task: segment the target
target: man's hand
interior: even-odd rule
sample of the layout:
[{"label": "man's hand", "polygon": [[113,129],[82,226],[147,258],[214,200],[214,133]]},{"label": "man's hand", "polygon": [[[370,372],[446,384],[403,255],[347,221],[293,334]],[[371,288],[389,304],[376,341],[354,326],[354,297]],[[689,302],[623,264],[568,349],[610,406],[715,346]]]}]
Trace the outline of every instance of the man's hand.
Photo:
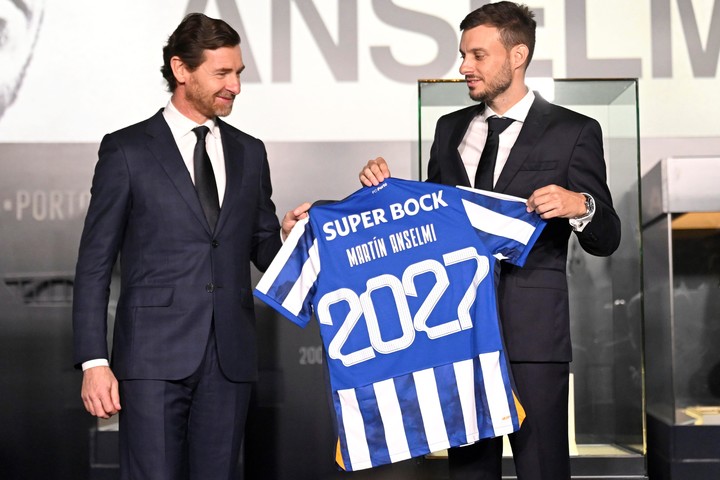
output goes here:
[{"label": "man's hand", "polygon": [[376,186],[383,181],[391,176],[387,163],[382,157],[378,157],[375,159],[369,161],[359,174],[359,178],[362,184],[366,186]]},{"label": "man's hand", "polygon": [[528,212],[534,211],[541,216],[545,220],[553,218],[575,218],[580,217],[586,214],[585,197],[583,194],[570,191],[562,187],[555,185],[550,185],[535,190],[526,202]]},{"label": "man's hand", "polygon": [[87,411],[94,416],[107,419],[116,414],[121,409],[118,382],[115,377],[110,368],[106,366],[98,366],[84,370],[81,395],[84,405]]},{"label": "man's hand", "polygon": [[311,205],[309,202],[305,202],[294,209],[286,213],[282,221],[282,237],[284,242],[290,233],[290,232],[297,222],[298,221],[308,216],[308,211]]}]

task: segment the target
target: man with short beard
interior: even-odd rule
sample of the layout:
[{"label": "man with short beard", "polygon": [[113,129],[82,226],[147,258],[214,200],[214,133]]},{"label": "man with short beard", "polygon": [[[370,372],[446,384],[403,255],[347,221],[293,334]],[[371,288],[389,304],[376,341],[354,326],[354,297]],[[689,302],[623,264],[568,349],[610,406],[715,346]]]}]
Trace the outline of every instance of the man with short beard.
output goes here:
[{"label": "man with short beard", "polygon": [[[499,2],[486,5],[470,13],[461,23],[460,53],[462,58],[460,73],[465,77],[471,98],[481,103],[443,116],[438,120],[428,166],[428,181],[451,185],[475,186],[527,199],[527,209],[536,211],[548,224],[536,243],[523,268],[503,263],[498,278],[498,302],[505,344],[519,398],[527,416],[519,431],[509,436],[519,480],[562,480],[570,478],[568,419],[569,364],[572,353],[570,335],[566,263],[569,235],[575,233],[583,249],[592,255],[605,256],[614,253],[620,242],[620,224],[607,186],[601,127],[595,120],[547,102],[525,85],[525,74],[534,50],[536,22],[526,6],[508,2]],[[487,479],[499,480],[501,476],[502,439],[496,438],[449,450],[450,478],[454,480]],[[487,164],[488,177],[477,175],[488,137],[489,123],[497,122],[492,117],[509,119],[500,133],[493,133],[498,141],[496,162]],[[368,162],[359,175],[361,182],[368,186],[377,184],[391,175],[385,159],[377,158]]]},{"label": "man with short beard", "polygon": [[[89,414],[105,419],[119,412],[121,479],[215,480],[235,478],[252,384],[258,378],[250,261],[264,272],[297,220],[306,216],[307,203],[286,214],[280,226],[271,197],[272,190],[264,143],[218,119],[231,113],[235,96],[240,93],[240,76],[244,68],[238,34],[226,22],[191,13],[181,22],[164,47],[162,71],[172,95],[166,107],[147,120],[105,136],[101,144],[91,191],[92,195],[81,240],[74,287],[73,317],[76,366],[83,369],[82,399]],[[112,355],[108,357],[106,316],[111,272],[118,255],[120,259],[121,287],[115,320]]]}]

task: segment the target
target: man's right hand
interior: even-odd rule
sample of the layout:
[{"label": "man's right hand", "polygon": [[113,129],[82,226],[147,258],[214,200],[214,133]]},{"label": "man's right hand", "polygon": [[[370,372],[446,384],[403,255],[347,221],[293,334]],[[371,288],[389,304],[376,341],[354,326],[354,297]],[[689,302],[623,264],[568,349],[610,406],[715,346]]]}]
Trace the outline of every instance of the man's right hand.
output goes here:
[{"label": "man's right hand", "polygon": [[376,186],[386,179],[391,177],[388,165],[382,156],[369,161],[359,174],[359,178],[362,184],[366,186]]},{"label": "man's right hand", "polygon": [[105,366],[98,366],[84,370],[81,395],[84,405],[87,411],[94,416],[107,419],[116,414],[121,408],[119,394],[119,386],[117,380],[109,367]]}]

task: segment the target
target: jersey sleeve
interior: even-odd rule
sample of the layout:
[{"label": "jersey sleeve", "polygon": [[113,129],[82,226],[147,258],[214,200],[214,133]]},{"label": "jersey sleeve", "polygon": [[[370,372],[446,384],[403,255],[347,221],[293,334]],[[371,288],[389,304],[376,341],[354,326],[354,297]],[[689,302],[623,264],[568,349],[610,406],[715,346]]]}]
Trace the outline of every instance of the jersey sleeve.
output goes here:
[{"label": "jersey sleeve", "polygon": [[305,327],[311,319],[312,313],[312,298],[315,291],[320,270],[320,263],[318,255],[318,247],[309,218],[305,218],[297,223],[268,269],[258,283],[254,292],[255,296],[301,327]]},{"label": "jersey sleeve", "polygon": [[547,223],[536,212],[527,212],[525,201],[519,198],[495,193],[482,191],[461,187],[461,200],[468,219],[478,235],[498,259],[508,261],[518,266],[523,266],[527,257],[535,242]]}]

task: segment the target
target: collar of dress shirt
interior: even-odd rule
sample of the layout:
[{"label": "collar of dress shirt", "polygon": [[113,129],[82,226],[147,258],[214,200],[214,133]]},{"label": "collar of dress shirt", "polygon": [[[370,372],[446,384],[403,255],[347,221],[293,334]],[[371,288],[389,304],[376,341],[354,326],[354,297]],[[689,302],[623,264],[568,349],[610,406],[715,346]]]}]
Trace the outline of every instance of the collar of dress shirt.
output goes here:
[{"label": "collar of dress shirt", "polygon": [[[181,113],[174,105],[171,100],[169,100],[166,107],[163,111],[163,115],[170,128],[174,138],[180,138],[185,135],[192,133],[192,129],[198,126],[198,124]],[[219,129],[215,119],[209,119],[202,124],[208,126],[210,132],[215,138],[219,138]]]},{"label": "collar of dress shirt", "polygon": [[[535,98],[534,92],[529,88],[525,96],[508,110],[503,117],[512,119],[523,124]],[[487,105],[481,114],[484,120],[494,115],[501,116],[496,113]]]}]

